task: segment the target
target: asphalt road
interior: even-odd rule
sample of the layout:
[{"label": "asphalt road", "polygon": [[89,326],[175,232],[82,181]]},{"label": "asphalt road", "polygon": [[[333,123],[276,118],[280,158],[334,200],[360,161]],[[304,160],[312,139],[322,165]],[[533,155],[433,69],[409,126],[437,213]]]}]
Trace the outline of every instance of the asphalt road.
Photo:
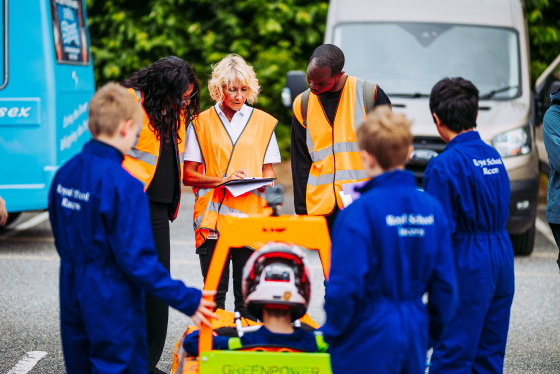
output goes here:
[{"label": "asphalt road", "polygon": [[[55,250],[49,225],[44,212],[24,213],[11,227],[0,234],[0,353],[0,374],[49,373],[65,373],[59,332],[58,297],[58,274],[59,260]],[[545,223],[543,231],[537,233],[535,253],[527,257],[516,257],[516,293],[512,310],[504,373],[560,373],[560,277],[555,261],[557,250],[547,236],[551,235]],[[194,236],[192,228],[192,212],[193,198],[190,190],[184,190],[182,204],[178,218],[171,226],[172,264],[172,275],[195,287],[202,287],[202,279],[197,256],[194,252]],[[165,373],[170,371],[174,345],[185,329],[191,323],[189,318],[173,310],[170,314],[167,343],[158,368]],[[323,285],[319,260],[314,254],[311,258],[314,272],[313,298],[309,313],[319,324],[325,320],[322,309]],[[290,194],[288,192],[285,206],[280,213],[292,214]],[[233,310],[231,291],[227,301],[227,308]],[[540,221],[545,222],[543,206],[539,210]]]}]

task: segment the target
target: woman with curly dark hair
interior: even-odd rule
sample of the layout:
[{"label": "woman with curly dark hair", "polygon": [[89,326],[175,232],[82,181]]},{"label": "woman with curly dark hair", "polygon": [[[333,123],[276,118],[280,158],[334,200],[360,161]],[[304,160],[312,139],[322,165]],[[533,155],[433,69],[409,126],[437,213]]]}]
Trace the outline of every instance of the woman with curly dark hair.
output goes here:
[{"label": "woman with curly dark hair", "polygon": [[[199,83],[191,66],[179,57],[169,56],[156,61],[145,68],[132,74],[121,83],[137,100],[144,110],[144,118],[137,141],[123,162],[123,167],[143,183],[150,202],[150,211],[153,235],[160,262],[169,270],[170,266],[170,243],[169,220],[173,221],[177,215],[181,193],[182,168],[185,146],[186,125],[199,114]],[[146,310],[149,359],[149,371],[154,369],[162,353],[166,337],[168,317],[168,306],[150,295],[146,295]]]}]

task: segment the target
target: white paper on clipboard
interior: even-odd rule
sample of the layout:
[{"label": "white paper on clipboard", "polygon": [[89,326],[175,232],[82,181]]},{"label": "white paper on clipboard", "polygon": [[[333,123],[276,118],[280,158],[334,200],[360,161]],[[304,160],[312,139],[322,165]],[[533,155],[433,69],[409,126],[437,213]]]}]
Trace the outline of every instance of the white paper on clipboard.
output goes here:
[{"label": "white paper on clipboard", "polygon": [[239,196],[243,194],[267,185],[277,178],[247,178],[245,179],[229,181],[213,188],[222,186],[229,190],[231,194],[235,197]]}]

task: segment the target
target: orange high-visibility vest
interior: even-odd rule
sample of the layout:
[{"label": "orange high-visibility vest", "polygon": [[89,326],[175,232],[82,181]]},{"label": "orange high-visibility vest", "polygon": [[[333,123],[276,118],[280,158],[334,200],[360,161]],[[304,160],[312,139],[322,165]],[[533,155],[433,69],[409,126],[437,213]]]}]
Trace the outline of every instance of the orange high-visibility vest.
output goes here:
[{"label": "orange high-visibility vest", "polygon": [[[366,116],[363,94],[363,80],[348,76],[343,88],[335,116],[334,124],[330,124],[324,113],[322,106],[317,96],[311,93],[308,101],[306,134],[308,151],[311,157],[312,163],[306,187],[306,206],[308,215],[329,215],[335,208],[335,204],[342,208],[343,204],[339,193],[342,189],[343,184],[366,180],[361,156],[356,141],[356,130]],[[301,94],[294,100],[294,114],[300,123],[304,123],[301,112]]]},{"label": "orange high-visibility vest", "polygon": [[[277,123],[277,119],[258,109],[253,109],[247,124],[234,145],[214,106],[202,113],[192,122],[202,154],[203,162],[199,169],[201,173],[203,169],[206,175],[217,177],[225,177],[240,169],[248,169],[250,177],[262,177],[262,171],[265,154]],[[235,197],[224,187],[210,189],[192,189],[195,195],[194,216],[194,224],[197,249],[205,241],[209,230],[220,231],[224,216],[231,213],[258,214],[262,213],[266,201],[260,192],[256,190]]]},{"label": "orange high-visibility vest", "polygon": [[[144,119],[139,130],[139,136],[132,148],[125,157],[123,163],[123,167],[144,184],[144,191],[147,190],[154,176],[160,153],[161,142],[156,136],[155,132],[149,127],[149,118],[143,107],[143,101],[144,97],[143,93],[128,87],[127,91],[134,96],[144,112]],[[184,151],[185,147],[186,126],[183,118],[181,118],[180,129],[177,131],[183,141],[178,142],[176,138],[174,144],[178,161],[177,168],[178,166],[179,184],[182,180]],[[173,207],[174,214],[173,219],[176,218],[179,206],[178,200],[177,205]]]}]

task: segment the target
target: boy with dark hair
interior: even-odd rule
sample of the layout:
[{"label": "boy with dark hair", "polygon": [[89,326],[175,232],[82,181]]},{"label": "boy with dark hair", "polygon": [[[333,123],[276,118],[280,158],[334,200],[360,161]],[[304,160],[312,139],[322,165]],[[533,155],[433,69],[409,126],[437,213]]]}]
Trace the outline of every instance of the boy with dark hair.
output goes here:
[{"label": "boy with dark hair", "polygon": [[478,90],[471,82],[461,78],[447,78],[440,81],[433,87],[430,98],[430,107],[438,132],[447,145],[443,153],[430,161],[424,175],[424,189],[439,200],[450,221],[457,274],[459,294],[459,306],[439,345],[435,346],[431,360],[430,373],[502,373],[514,287],[513,248],[505,228],[510,196],[510,185],[508,176],[499,153],[481,140],[479,133],[475,131],[478,106]]},{"label": "boy with dark hair", "polygon": [[[311,270],[305,254],[297,247],[281,243],[270,243],[253,253],[247,262],[243,270],[243,296],[246,306],[250,313],[263,321],[263,325],[254,331],[245,333],[240,336],[231,336],[230,328],[222,328],[221,332],[228,331],[228,336],[222,335],[213,336],[213,349],[222,350],[262,346],[286,347],[305,352],[326,352],[328,345],[323,341],[322,334],[309,331],[301,327],[293,327],[292,322],[302,317],[306,312],[311,296]],[[185,336],[183,347],[189,355],[198,355],[199,330]]]},{"label": "boy with dark hair", "polygon": [[207,317],[215,317],[209,309],[215,304],[200,297],[213,294],[186,287],[181,281],[171,279],[169,272],[158,262],[150,225],[148,202],[141,183],[122,168],[123,158],[136,140],[143,113],[134,98],[122,87],[110,82],[97,91],[90,102],[88,127],[94,138],[85,145],[81,153],[69,160],[56,174],[49,193],[49,214],[56,247],[61,259],[60,272],[60,310],[62,343],[67,373],[144,373],[148,372],[145,310],[144,306],[145,290],[192,318],[195,324],[208,323]]},{"label": "boy with dark hair", "polygon": [[[392,113],[389,107],[380,107],[369,114],[357,131],[357,142],[360,149],[366,174],[370,179],[360,190],[361,196],[337,216],[332,237],[331,267],[325,299],[326,323],[321,329],[329,346],[333,373],[425,373],[427,349],[438,342],[456,307],[456,282],[448,223],[440,204],[432,197],[416,188],[415,176],[403,168],[412,151],[410,123],[404,115]],[[427,306],[423,301],[424,293],[428,293]]]}]

